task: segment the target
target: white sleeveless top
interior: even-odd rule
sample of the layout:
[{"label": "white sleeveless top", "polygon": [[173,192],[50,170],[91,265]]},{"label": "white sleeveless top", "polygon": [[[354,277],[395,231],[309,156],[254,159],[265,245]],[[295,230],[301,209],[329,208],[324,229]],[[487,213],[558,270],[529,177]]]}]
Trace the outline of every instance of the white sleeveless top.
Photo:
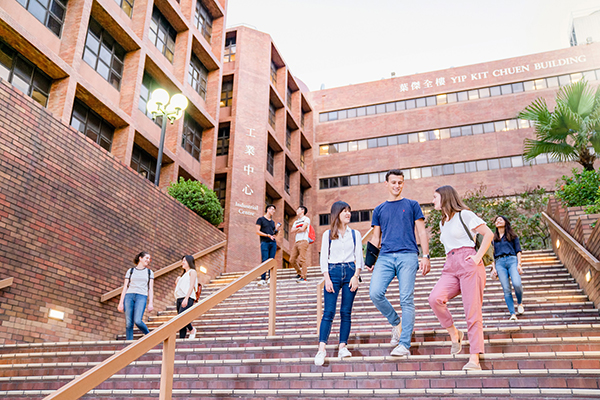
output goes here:
[{"label": "white sleeveless top", "polygon": [[[184,275],[180,277],[174,292],[175,298],[184,298],[186,295],[190,287],[190,274],[193,269],[189,269]],[[190,294],[190,298],[196,300],[197,277],[193,285],[194,288]]]}]

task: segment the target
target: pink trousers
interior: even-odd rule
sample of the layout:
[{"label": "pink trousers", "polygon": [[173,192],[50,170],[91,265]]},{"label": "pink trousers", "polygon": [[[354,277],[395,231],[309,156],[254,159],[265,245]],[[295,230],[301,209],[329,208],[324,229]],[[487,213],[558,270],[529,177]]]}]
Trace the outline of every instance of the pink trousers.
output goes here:
[{"label": "pink trousers", "polygon": [[447,328],[453,325],[453,319],[447,307],[447,301],[462,293],[462,298],[468,329],[468,337],[471,354],[484,353],[484,342],[482,318],[483,291],[486,283],[486,274],[483,262],[476,266],[471,259],[465,260],[467,256],[476,254],[475,248],[463,247],[450,251],[447,255],[447,259],[442,271],[441,277],[433,289],[429,297],[429,304],[443,327]]}]

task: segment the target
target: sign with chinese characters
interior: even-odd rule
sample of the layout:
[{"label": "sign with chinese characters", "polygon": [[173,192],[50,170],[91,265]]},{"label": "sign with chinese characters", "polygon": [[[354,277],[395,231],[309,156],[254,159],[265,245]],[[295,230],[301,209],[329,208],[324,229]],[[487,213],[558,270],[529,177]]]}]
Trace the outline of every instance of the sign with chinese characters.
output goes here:
[{"label": "sign with chinese characters", "polygon": [[490,77],[499,77],[509,75],[518,75],[526,72],[550,69],[572,64],[584,63],[588,60],[585,55],[570,57],[532,63],[504,68],[499,68],[492,71],[483,71],[462,75],[443,77],[436,77],[434,81],[428,79],[416,81],[399,83],[399,92],[406,92],[436,87],[444,86],[450,82],[454,84],[470,81],[479,81],[487,79]]}]

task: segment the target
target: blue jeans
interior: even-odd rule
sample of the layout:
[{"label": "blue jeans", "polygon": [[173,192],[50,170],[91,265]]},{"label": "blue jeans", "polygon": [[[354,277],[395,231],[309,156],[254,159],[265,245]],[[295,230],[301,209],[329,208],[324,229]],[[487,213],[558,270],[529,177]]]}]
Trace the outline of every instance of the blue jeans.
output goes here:
[{"label": "blue jeans", "polygon": [[[417,253],[390,253],[380,255],[375,265],[371,279],[370,288],[370,297],[374,304],[392,326],[396,326],[402,323],[402,331],[400,339],[400,344],[404,345],[407,349],[410,348],[411,338],[415,321],[414,290],[416,275],[419,265]],[[399,284],[400,301],[402,312],[402,320],[398,315],[391,304],[387,299],[385,295],[388,287],[394,277],[397,277]]]},{"label": "blue jeans", "polygon": [[125,294],[124,307],[124,311],[126,319],[126,340],[133,340],[133,327],[134,323],[144,334],[148,334],[150,332],[142,319],[146,306],[147,300],[147,296],[133,293]]},{"label": "blue jeans", "polygon": [[333,320],[335,315],[338,295],[341,290],[342,293],[340,312],[341,321],[340,326],[339,343],[343,343],[347,344],[351,326],[351,315],[353,304],[357,291],[351,292],[349,284],[351,279],[355,272],[355,262],[347,263],[329,264],[329,275],[333,285],[333,293],[327,292],[324,287],[324,311],[320,326],[319,342],[327,343],[331,330]]},{"label": "blue jeans", "polygon": [[[271,242],[261,242],[261,263],[271,258],[275,258],[276,251],[277,249],[277,245],[275,241]],[[266,272],[261,275],[261,280],[266,280],[268,272]]]},{"label": "blue jeans", "polygon": [[495,267],[503,290],[505,301],[511,315],[515,313],[514,303],[512,293],[511,284],[509,281],[509,277],[514,289],[518,304],[522,304],[523,290],[520,276],[518,272],[518,261],[517,256],[505,256],[507,257],[502,257],[495,260]]}]

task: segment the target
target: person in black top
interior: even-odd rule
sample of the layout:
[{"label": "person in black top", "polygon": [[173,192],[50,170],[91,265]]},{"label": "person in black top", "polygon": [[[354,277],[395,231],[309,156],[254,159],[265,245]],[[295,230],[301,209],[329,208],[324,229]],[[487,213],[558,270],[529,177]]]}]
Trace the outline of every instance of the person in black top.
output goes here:
[{"label": "person in black top", "polygon": [[[495,260],[491,272],[492,278],[499,278],[503,290],[505,301],[511,315],[509,320],[514,321],[518,320],[516,314],[520,315],[524,313],[524,308],[522,304],[523,294],[523,289],[520,275],[523,273],[521,262],[521,249],[519,239],[512,228],[509,220],[505,217],[501,216],[497,216],[494,221],[496,228],[493,242],[494,248],[494,256]],[[512,282],[517,300],[517,313],[515,310],[511,286],[509,278]]]},{"label": "person in black top", "polygon": [[[267,205],[265,211],[265,215],[257,219],[256,224],[256,234],[260,236],[261,262],[263,262],[271,258],[274,258],[277,250],[276,237],[280,223],[277,223],[277,227],[272,219],[276,209],[275,205]],[[262,286],[266,284],[267,274],[266,272],[261,275],[261,279],[257,284]]]}]

